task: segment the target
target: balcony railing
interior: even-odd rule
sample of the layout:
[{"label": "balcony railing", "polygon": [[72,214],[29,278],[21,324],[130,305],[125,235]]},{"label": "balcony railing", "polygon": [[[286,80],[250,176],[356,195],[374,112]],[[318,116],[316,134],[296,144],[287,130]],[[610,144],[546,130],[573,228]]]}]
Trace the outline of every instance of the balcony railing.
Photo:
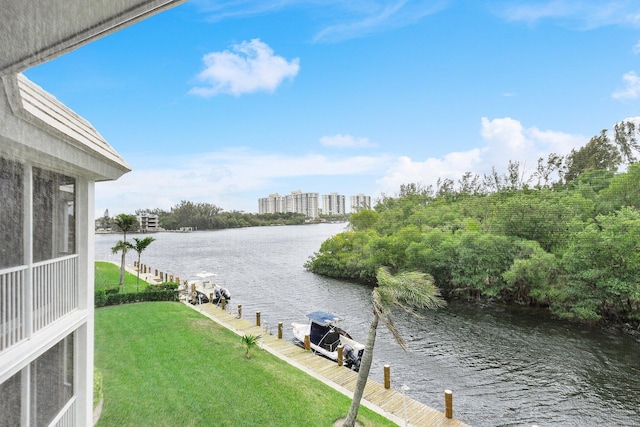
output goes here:
[{"label": "balcony railing", "polygon": [[[28,338],[30,333],[38,331],[78,308],[78,284],[77,271],[78,255],[72,255],[60,258],[41,262],[32,265],[31,283],[28,283],[28,267],[22,266],[0,271],[0,352]],[[31,304],[27,304],[27,297],[30,293],[32,297]],[[31,331],[27,326],[27,319],[31,320]],[[31,292],[27,292],[31,285]]]},{"label": "balcony railing", "polygon": [[34,264],[33,273],[33,331],[35,332],[47,326],[71,311],[78,308],[77,264],[78,256],[72,255],[52,261],[41,262]]},{"label": "balcony railing", "polygon": [[25,266],[17,267],[3,270],[0,276],[0,352],[16,344],[26,338],[25,317],[26,308],[24,303],[26,268]]}]

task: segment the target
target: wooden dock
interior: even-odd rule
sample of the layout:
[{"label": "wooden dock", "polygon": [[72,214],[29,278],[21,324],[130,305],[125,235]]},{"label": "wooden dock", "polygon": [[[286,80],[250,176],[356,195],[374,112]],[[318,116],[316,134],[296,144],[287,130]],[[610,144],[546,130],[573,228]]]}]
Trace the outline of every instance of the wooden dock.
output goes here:
[{"label": "wooden dock", "polygon": [[[351,398],[357,381],[357,373],[345,367],[339,366],[334,362],[313,354],[286,340],[277,338],[277,335],[264,334],[262,327],[256,325],[256,321],[251,321],[245,318],[238,318],[237,314],[228,312],[213,304],[193,305],[185,303],[219,324],[241,336],[247,334],[262,335],[260,346],[265,350],[314,377]],[[362,405],[380,414],[402,426],[405,426],[405,405],[408,425],[413,426],[463,427],[467,425],[458,420],[446,417],[444,413],[429,407],[391,388],[387,389],[381,384],[369,379],[363,395]]]}]

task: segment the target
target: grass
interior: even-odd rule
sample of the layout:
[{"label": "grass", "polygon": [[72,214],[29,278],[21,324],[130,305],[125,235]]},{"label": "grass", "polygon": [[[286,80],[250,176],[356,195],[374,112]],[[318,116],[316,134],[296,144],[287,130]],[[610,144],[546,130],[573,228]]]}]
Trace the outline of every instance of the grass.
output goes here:
[{"label": "grass", "polygon": [[[351,399],[259,348],[254,348],[247,359],[240,337],[180,303],[155,302],[99,308],[95,313],[95,361],[104,378],[104,406],[98,427],[113,426],[306,426],[328,427],[347,414]],[[393,422],[361,406],[358,420],[366,426],[395,426]]]},{"label": "grass", "polygon": [[[109,262],[97,261],[95,264],[95,289],[96,291],[119,287],[120,271],[120,266]],[[125,293],[130,293],[137,292],[136,284],[137,276],[126,271],[125,272]],[[140,291],[143,291],[148,285],[148,283],[140,278]]]}]

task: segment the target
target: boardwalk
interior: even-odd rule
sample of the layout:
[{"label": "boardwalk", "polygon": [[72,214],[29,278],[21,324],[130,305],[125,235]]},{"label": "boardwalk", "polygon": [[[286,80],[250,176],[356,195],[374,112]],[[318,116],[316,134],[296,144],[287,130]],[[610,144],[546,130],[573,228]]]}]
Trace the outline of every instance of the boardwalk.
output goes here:
[{"label": "boardwalk", "polygon": [[[315,355],[283,339],[278,339],[276,335],[264,334],[262,329],[253,322],[243,318],[239,320],[236,315],[225,311],[212,304],[205,304],[196,307],[187,304],[221,325],[241,336],[246,334],[263,335],[261,342],[262,348],[346,395],[351,397],[357,381],[357,373],[324,358]],[[446,418],[443,413],[427,406],[409,397],[403,397],[402,393],[385,387],[369,378],[363,397],[362,405],[379,413],[400,425],[405,425],[404,409],[406,404],[407,418],[410,426],[426,426],[461,427],[467,425],[460,421]]]}]

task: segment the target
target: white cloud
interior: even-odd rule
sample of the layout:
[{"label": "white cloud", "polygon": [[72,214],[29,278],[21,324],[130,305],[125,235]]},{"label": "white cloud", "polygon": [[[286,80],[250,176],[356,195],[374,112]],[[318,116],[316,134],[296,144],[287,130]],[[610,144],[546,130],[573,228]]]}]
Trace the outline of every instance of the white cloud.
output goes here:
[{"label": "white cloud", "polygon": [[258,91],[266,91],[273,92],[281,84],[284,79],[296,77],[300,69],[299,58],[288,61],[283,57],[275,55],[273,50],[266,44],[258,39],[254,39],[233,46],[231,51],[214,52],[204,55],[205,70],[198,75],[197,79],[206,85],[192,88],[188,93],[206,97],[222,94],[238,95]]},{"label": "white cloud", "polygon": [[399,158],[386,172],[385,176],[377,181],[379,193],[396,194],[401,184],[416,183],[435,186],[439,178],[448,178],[457,181],[466,172],[482,174],[489,173],[494,166],[499,173],[505,172],[509,161],[518,161],[526,175],[530,174],[536,166],[539,157],[546,157],[551,153],[566,155],[574,148],[582,146],[588,141],[586,137],[554,131],[543,131],[535,127],[526,128],[517,120],[510,118],[501,118],[490,120],[482,117],[480,133],[483,139],[483,146],[463,152],[450,153],[442,158],[429,158],[425,160],[414,160],[404,156]]},{"label": "white cloud", "polygon": [[607,26],[616,25],[636,28],[640,26],[640,7],[636,1],[630,0],[604,0],[593,2],[578,0],[549,0],[545,1],[505,2],[491,4],[499,14],[509,21],[524,22],[531,24],[544,20],[554,20],[574,26],[582,30],[587,30]]},{"label": "white cloud", "polygon": [[318,23],[318,27],[308,29],[316,34],[312,37],[315,42],[333,42],[356,38],[371,34],[414,24],[425,17],[441,10],[451,3],[451,0],[378,0],[356,1],[332,0],[229,0],[225,1],[207,0],[193,0],[194,4],[205,14],[210,22],[218,22],[223,20],[281,12],[285,10],[295,8],[299,9],[304,8],[314,15],[314,20]]},{"label": "white cloud", "polygon": [[[401,184],[416,183],[435,186],[437,178],[449,178],[456,181],[466,172],[482,174],[490,172],[493,166],[500,173],[506,172],[508,160],[518,161],[528,174],[534,170],[538,157],[545,157],[552,152],[562,155],[568,154],[572,148],[583,146],[588,139],[582,136],[524,126],[520,121],[508,117],[493,119],[481,118],[479,131],[482,141],[477,147],[465,151],[453,152],[439,158],[415,159],[407,155],[392,157],[386,154],[367,156],[331,156],[316,154],[292,155],[259,152],[246,148],[238,148],[171,158],[149,157],[128,159],[134,171],[113,182],[98,183],[96,187],[96,214],[101,215],[107,207],[111,214],[132,213],[139,208],[161,208],[167,210],[184,200],[212,203],[227,210],[240,210],[256,212],[258,198],[283,189],[287,191],[303,187],[305,191],[318,191],[318,187],[330,181],[332,190],[346,194],[365,192],[376,198],[380,193],[397,194]],[[333,140],[354,141],[368,139],[339,135]]]},{"label": "white cloud", "polygon": [[633,49],[633,53],[636,54],[640,54],[640,41],[639,41],[634,45]]},{"label": "white cloud", "polygon": [[321,145],[329,147],[348,148],[355,148],[374,147],[376,144],[371,143],[368,138],[364,137],[356,137],[349,135],[336,134],[332,136],[325,136],[320,139]]},{"label": "white cloud", "polygon": [[637,99],[640,95],[640,77],[633,70],[624,74],[622,78],[625,85],[625,87],[613,93],[612,96],[615,99]]},{"label": "white cloud", "polygon": [[[140,160],[130,159],[133,170],[115,182],[98,183],[96,190],[96,214],[101,215],[107,208],[113,213],[133,213],[136,209],[157,208],[168,210],[182,200],[213,203],[227,210],[256,211],[257,199],[271,193],[275,184],[284,182],[296,189],[303,178],[313,176],[318,177],[366,175],[383,170],[391,163],[387,156],[359,156],[335,158],[314,154],[297,156],[261,153],[246,149],[230,149],[224,151],[194,155],[184,159],[172,158],[171,164],[178,166],[167,167],[166,159],[145,158]],[[150,169],[146,165],[156,165],[157,169]]]}]

